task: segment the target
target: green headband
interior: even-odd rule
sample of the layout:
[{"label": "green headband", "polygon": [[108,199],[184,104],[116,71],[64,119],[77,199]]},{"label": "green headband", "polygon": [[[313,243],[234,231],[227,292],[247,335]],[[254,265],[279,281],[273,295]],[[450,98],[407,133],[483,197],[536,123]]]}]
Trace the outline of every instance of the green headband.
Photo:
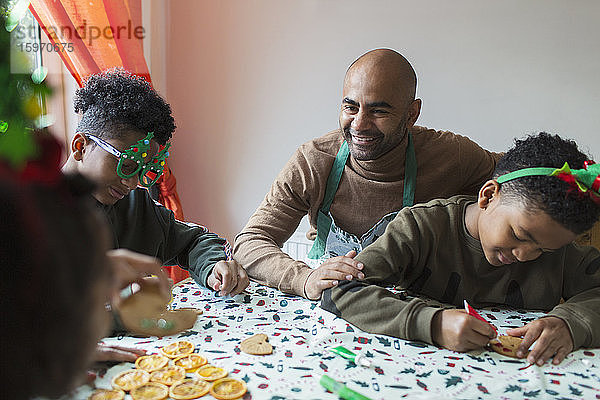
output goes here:
[{"label": "green headband", "polygon": [[591,161],[584,162],[584,169],[571,169],[566,161],[562,168],[558,169],[550,167],[536,167],[520,169],[500,176],[495,180],[501,184],[508,181],[528,176],[555,176],[564,181],[577,188],[580,193],[584,194],[589,191],[590,198],[599,204],[600,200],[600,164],[596,164]]}]

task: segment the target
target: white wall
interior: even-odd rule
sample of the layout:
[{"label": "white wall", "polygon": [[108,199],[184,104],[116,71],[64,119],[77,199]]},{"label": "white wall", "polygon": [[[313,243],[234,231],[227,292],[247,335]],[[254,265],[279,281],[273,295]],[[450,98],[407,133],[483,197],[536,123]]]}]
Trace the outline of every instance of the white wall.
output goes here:
[{"label": "white wall", "polygon": [[542,129],[574,138],[595,157],[600,157],[600,1],[592,0],[439,0],[433,1],[285,0],[169,1],[169,20],[167,74],[168,98],[174,109],[178,129],[173,142],[171,165],[178,179],[178,187],[187,219],[205,224],[232,240],[258,205],[279,170],[299,144],[336,127],[343,75],[349,63],[367,50],[379,47],[396,48],[412,62],[419,78],[418,95],[424,102],[418,124],[465,134],[490,150],[507,150],[514,137]]}]

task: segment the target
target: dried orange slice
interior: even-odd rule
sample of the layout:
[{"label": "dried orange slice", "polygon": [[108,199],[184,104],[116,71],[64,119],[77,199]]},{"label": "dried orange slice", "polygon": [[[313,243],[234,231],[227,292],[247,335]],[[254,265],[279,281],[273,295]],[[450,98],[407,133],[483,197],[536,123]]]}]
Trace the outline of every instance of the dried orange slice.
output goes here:
[{"label": "dried orange slice", "polygon": [[145,384],[132,390],[131,390],[130,394],[133,400],[163,400],[167,398],[169,394],[169,390],[168,387],[162,384],[154,382],[149,382]]},{"label": "dried orange slice", "polygon": [[177,366],[169,366],[162,369],[152,372],[149,379],[153,382],[158,382],[169,386],[175,383],[183,380],[186,376],[186,372],[184,368]]},{"label": "dried orange slice", "polygon": [[146,370],[144,371],[152,372],[160,369],[164,367],[168,364],[169,360],[167,357],[158,354],[149,355],[143,356],[138,357],[135,362],[135,366],[139,369]]},{"label": "dried orange slice", "polygon": [[123,400],[125,396],[125,392],[121,390],[101,389],[96,389],[90,396],[87,400]]},{"label": "dried orange slice", "polygon": [[214,382],[210,389],[210,394],[216,398],[220,400],[227,400],[236,399],[243,396],[247,392],[247,387],[244,381],[239,380],[232,378],[224,378],[218,380]]},{"label": "dried orange slice", "polygon": [[172,385],[169,391],[169,396],[176,400],[182,400],[195,399],[204,396],[209,390],[211,384],[202,380],[194,378],[188,378]]},{"label": "dried orange slice", "polygon": [[187,341],[177,341],[165,346],[160,349],[161,353],[167,357],[173,359],[183,355],[191,354],[194,350],[194,345]]},{"label": "dried orange slice", "polygon": [[228,372],[222,368],[208,364],[199,368],[196,372],[197,376],[201,379],[207,381],[215,381],[226,376],[227,376]]},{"label": "dried orange slice", "polygon": [[187,372],[194,372],[200,367],[207,363],[207,359],[201,355],[192,353],[187,355],[178,357],[173,360],[173,364],[177,366],[183,367]]},{"label": "dried orange slice", "polygon": [[132,369],[124,371],[117,375],[112,379],[112,384],[113,388],[118,389],[125,391],[129,391],[135,388],[143,385],[149,382],[150,378],[150,374],[146,371],[138,369]]}]

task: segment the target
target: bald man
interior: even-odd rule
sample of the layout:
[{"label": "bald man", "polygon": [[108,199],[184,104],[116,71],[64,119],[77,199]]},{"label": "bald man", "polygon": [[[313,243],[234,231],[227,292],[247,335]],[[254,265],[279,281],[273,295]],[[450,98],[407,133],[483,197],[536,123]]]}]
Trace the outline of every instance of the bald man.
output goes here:
[{"label": "bald man", "polygon": [[[340,128],[304,144],[298,149],[280,173],[263,201],[235,240],[234,258],[244,266],[252,279],[285,292],[316,300],[324,289],[337,285],[341,280],[363,279],[362,264],[352,259],[356,254],[379,237],[401,208],[433,199],[449,197],[458,194],[475,194],[484,182],[491,177],[498,155],[484,150],[466,137],[414,125],[420,113],[421,100],[415,98],[417,80],[414,70],[405,58],[394,50],[378,49],[364,54],[351,65],[345,75],[339,120]],[[302,218],[308,213],[311,229],[307,236],[315,241],[306,261],[295,260],[280,250],[284,243],[293,234]]]}]

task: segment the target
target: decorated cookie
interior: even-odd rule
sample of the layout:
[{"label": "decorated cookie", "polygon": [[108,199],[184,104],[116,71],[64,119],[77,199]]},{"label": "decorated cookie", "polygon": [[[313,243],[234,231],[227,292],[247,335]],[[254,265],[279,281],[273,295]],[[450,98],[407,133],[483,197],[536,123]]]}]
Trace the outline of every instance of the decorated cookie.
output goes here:
[{"label": "decorated cookie", "polygon": [[196,372],[197,376],[201,379],[207,381],[215,381],[228,375],[228,372],[222,368],[208,364],[199,368]]},{"label": "decorated cookie", "polygon": [[180,310],[172,311],[167,309],[167,305],[170,300],[162,293],[158,285],[148,284],[144,284],[139,291],[124,299],[119,307],[119,316],[128,331],[139,335],[154,336],[159,336],[159,337],[171,335],[190,329],[194,324],[199,314],[195,311],[189,310]]},{"label": "decorated cookie", "polygon": [[173,359],[185,355],[191,354],[194,350],[194,345],[187,341],[178,341],[165,346],[160,349],[161,353],[167,357]]},{"label": "decorated cookie", "polygon": [[246,339],[242,341],[240,347],[243,352],[254,355],[263,355],[272,354],[273,350],[272,346],[268,340],[268,336],[264,334],[256,334],[251,337]]},{"label": "decorated cookie", "polygon": [[168,364],[169,360],[168,358],[162,355],[156,354],[151,355],[141,356],[136,359],[135,364],[136,368],[151,372],[158,370],[164,367]]},{"label": "decorated cookie", "polygon": [[186,372],[184,368],[177,366],[169,366],[162,369],[152,372],[149,379],[153,382],[157,382],[169,386],[177,382],[184,380],[186,376]]},{"label": "decorated cookie", "polygon": [[150,381],[150,374],[146,371],[139,369],[132,369],[124,371],[117,375],[112,379],[112,386],[116,389],[125,391],[129,391],[135,388],[143,385]]},{"label": "decorated cookie", "polygon": [[182,400],[195,399],[203,396],[209,391],[211,384],[205,381],[193,378],[188,378],[172,385],[169,391],[169,396],[176,400]]},{"label": "decorated cookie", "polygon": [[123,400],[125,396],[125,392],[121,390],[101,389],[96,389],[90,396],[87,400]]},{"label": "decorated cookie", "polygon": [[224,378],[218,380],[214,382],[210,389],[210,394],[214,397],[220,400],[227,400],[236,399],[242,397],[246,393],[247,389],[245,382],[236,379],[230,378]]},{"label": "decorated cookie", "polygon": [[489,346],[492,350],[496,352],[510,357],[517,358],[516,353],[523,339],[518,337],[503,335],[501,335],[489,341]]},{"label": "decorated cookie", "polygon": [[169,391],[168,387],[160,383],[153,382],[149,382],[145,384],[132,390],[131,390],[130,394],[133,400],[162,400],[166,399],[169,395]]},{"label": "decorated cookie", "polygon": [[174,365],[182,367],[188,372],[194,372],[200,367],[207,363],[207,359],[199,354],[192,353],[187,355],[180,356],[174,359],[173,362]]}]

